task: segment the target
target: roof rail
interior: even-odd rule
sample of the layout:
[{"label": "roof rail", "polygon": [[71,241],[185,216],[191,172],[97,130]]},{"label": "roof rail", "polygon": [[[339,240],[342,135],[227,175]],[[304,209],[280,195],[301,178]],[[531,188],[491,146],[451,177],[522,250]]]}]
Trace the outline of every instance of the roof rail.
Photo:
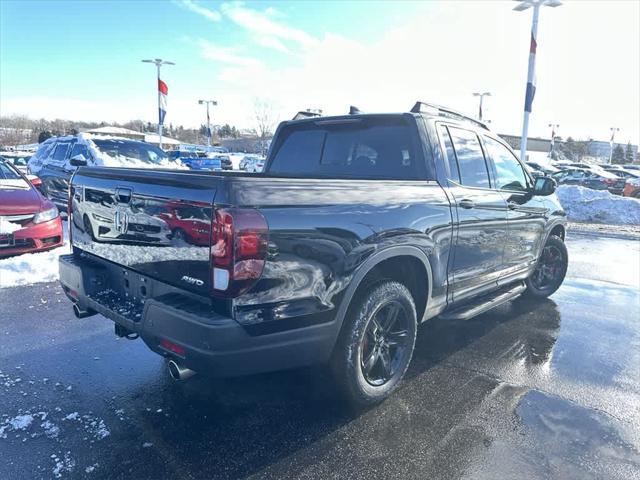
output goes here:
[{"label": "roof rail", "polygon": [[412,113],[429,113],[429,110],[438,112],[438,114],[459,120],[463,120],[471,122],[489,131],[489,127],[483,122],[467,115],[445,107],[435,104],[419,101],[418,100],[410,111]]}]

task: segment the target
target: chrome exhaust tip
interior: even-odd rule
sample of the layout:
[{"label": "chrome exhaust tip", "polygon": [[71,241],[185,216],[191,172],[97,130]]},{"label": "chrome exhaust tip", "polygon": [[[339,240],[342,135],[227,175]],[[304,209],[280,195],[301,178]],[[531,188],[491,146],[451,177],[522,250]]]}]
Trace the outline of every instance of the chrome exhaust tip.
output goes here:
[{"label": "chrome exhaust tip", "polygon": [[174,360],[169,360],[168,365],[169,374],[173,380],[179,381],[183,381],[188,379],[196,374],[196,372],[180,365]]},{"label": "chrome exhaust tip", "polygon": [[74,303],[73,306],[74,315],[78,318],[80,319],[95,315],[97,314],[97,312],[91,309],[89,309],[85,310],[80,308],[77,303]]}]

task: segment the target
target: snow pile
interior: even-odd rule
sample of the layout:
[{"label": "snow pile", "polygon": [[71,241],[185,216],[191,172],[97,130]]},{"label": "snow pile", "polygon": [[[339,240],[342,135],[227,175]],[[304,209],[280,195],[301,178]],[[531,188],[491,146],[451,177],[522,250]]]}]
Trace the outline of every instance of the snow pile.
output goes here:
[{"label": "snow pile", "polygon": [[10,430],[16,431],[19,430],[25,430],[33,423],[34,419],[33,415],[29,414],[22,414],[5,421],[3,425],[0,426],[0,438],[7,438],[6,430]]},{"label": "snow pile", "polygon": [[595,190],[573,185],[560,185],[556,191],[557,195],[567,215],[569,220],[579,222],[599,223],[625,225],[640,225],[640,200],[633,198],[616,196],[605,190]]},{"label": "snow pile", "polygon": [[18,224],[10,222],[3,217],[0,216],[0,235],[6,234],[10,234],[22,228],[22,226]]},{"label": "snow pile", "polygon": [[28,254],[0,259],[0,288],[31,284],[43,282],[49,282],[57,280],[59,276],[58,267],[58,256],[71,253],[70,247],[68,243],[68,236],[67,222],[63,222],[64,242],[63,246],[50,251]]}]

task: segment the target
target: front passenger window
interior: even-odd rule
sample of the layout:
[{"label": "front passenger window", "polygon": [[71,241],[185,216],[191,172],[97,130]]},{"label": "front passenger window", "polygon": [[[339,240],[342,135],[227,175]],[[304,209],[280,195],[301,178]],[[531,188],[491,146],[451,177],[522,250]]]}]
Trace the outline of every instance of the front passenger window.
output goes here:
[{"label": "front passenger window", "polygon": [[501,143],[489,137],[484,137],[484,142],[488,153],[493,162],[496,172],[496,187],[503,190],[520,191],[526,191],[528,186],[527,177],[522,166],[511,152]]}]

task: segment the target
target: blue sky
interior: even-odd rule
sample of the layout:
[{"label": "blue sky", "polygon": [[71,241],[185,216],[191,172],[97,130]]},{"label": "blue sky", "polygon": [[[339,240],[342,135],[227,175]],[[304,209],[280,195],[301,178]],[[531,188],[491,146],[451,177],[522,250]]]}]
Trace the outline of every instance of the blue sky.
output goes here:
[{"label": "blue sky", "polygon": [[[256,98],[270,102],[278,119],[290,118],[300,108],[322,108],[329,113],[344,113],[351,103],[367,111],[395,111],[408,109],[416,99],[426,99],[472,113],[477,109],[472,91],[491,90],[484,109],[497,130],[512,133],[520,132],[531,12],[513,13],[511,2],[396,2],[284,1],[228,3],[205,0],[35,1],[0,0],[0,113],[110,121],[138,118],[154,121],[156,113],[154,67],[140,62],[142,58],[162,57],[178,64],[164,70],[163,79],[169,84],[169,110],[166,121],[196,126],[204,117],[197,98],[214,98],[220,101],[213,120],[251,128]],[[558,9],[543,8],[539,30],[538,86],[531,126],[532,135],[547,135],[548,123],[561,123],[560,134],[604,138],[610,126],[621,127],[620,140],[638,141],[640,126],[640,50],[639,43],[640,1],[614,2],[568,2]]]}]

